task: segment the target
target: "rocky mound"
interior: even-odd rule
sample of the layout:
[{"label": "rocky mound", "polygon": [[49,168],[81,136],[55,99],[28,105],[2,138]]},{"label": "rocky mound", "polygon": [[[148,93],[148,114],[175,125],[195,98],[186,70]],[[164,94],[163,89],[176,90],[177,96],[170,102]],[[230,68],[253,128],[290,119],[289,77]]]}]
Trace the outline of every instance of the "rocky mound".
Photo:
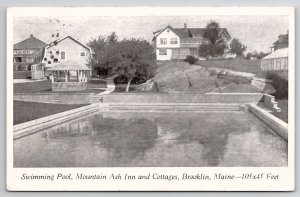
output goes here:
[{"label": "rocky mound", "polygon": [[168,69],[164,68],[160,68],[161,72],[158,72],[156,76],[150,80],[140,86],[140,91],[155,91],[163,93],[195,93],[218,92],[240,92],[257,93],[261,92],[272,93],[274,92],[274,88],[266,81],[259,80],[257,83],[258,77],[257,79],[253,73],[237,72],[226,69],[214,68],[206,68],[199,66],[184,65],[181,67],[176,66],[170,67],[172,72],[168,72]]}]

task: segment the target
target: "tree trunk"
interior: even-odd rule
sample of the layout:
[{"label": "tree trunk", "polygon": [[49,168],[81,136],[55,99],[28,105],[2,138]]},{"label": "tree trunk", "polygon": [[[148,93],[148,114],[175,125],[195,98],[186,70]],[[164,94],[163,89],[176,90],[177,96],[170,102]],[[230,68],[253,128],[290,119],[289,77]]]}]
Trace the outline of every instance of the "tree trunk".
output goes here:
[{"label": "tree trunk", "polygon": [[129,79],[127,83],[126,90],[126,92],[129,92],[129,88],[132,80],[133,80],[133,77]]}]

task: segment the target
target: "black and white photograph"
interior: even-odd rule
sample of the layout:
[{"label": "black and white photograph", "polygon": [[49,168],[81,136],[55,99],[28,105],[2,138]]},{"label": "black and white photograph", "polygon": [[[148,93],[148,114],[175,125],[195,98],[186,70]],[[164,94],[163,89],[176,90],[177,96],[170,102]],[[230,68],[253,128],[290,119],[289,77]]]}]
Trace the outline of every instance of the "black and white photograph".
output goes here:
[{"label": "black and white photograph", "polygon": [[[202,189],[193,184],[185,187],[181,181],[199,179],[206,180],[207,184],[224,179],[235,179],[233,190],[252,190],[245,180],[258,181],[251,186],[259,189],[262,181],[290,182],[290,186],[283,184],[279,190],[290,190],[294,182],[294,97],[295,45],[294,9],[286,7],[266,8],[170,8],[166,7],[106,8],[8,8],[7,77],[7,128],[8,174],[14,174],[15,188],[23,188],[22,183],[30,185],[33,191],[38,180],[56,182],[50,179],[68,179],[76,181],[96,179],[104,181],[123,180],[141,181],[145,186],[115,186],[116,190],[139,190],[145,188],[149,190],[214,190],[212,185]],[[151,188],[146,179],[151,181],[167,179],[174,186],[158,185]],[[74,186],[74,190],[100,190],[95,186]],[[105,173],[107,168],[110,172],[129,169],[133,173],[143,173],[134,175],[129,173]],[[75,169],[102,170],[99,174],[80,172]],[[66,171],[72,168],[72,172],[63,174],[54,171]],[[182,170],[179,175],[172,175],[178,168]],[[229,181],[223,183],[230,190]],[[223,190],[217,184],[215,190]],[[212,170],[223,170],[220,174]],[[190,172],[184,173],[185,168]]]}]

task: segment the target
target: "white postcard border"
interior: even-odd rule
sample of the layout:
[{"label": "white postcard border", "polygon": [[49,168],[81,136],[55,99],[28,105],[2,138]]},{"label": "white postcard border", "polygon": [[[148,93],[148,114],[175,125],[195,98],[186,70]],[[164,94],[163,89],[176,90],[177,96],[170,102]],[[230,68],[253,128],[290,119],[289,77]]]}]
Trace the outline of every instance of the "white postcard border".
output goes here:
[{"label": "white postcard border", "polygon": [[[6,114],[7,134],[7,189],[14,191],[118,191],[183,191],[292,191],[295,187],[295,15],[294,8],[290,7],[168,7],[105,7],[99,8],[59,7],[36,7],[16,8],[7,9],[7,97],[6,103],[7,109]],[[81,15],[88,16],[114,16],[118,15],[131,16],[164,15],[192,15],[196,9],[198,15],[234,15],[289,15],[289,86],[289,122],[288,167],[265,168],[259,167],[255,168],[241,167],[220,168],[210,167],[177,168],[179,167],[165,168],[158,167],[152,168],[144,167],[138,168],[134,167],[126,168],[13,168],[13,161],[13,85],[12,81],[13,77],[12,60],[13,48],[13,16],[77,16]],[[132,181],[104,180],[65,180],[47,181],[43,180],[35,181],[21,181],[22,174],[58,175],[58,173],[67,174],[71,173],[74,174],[80,173],[91,174],[104,174],[108,175],[113,174],[139,174],[146,175],[150,173],[181,175],[183,173],[195,174],[196,172],[213,175],[216,173],[233,174],[254,173],[266,173],[277,174],[281,177],[280,180],[265,180],[261,181],[253,180],[240,180],[228,181],[221,180],[209,182],[196,180],[182,181],[155,180],[147,181],[138,180]]]}]

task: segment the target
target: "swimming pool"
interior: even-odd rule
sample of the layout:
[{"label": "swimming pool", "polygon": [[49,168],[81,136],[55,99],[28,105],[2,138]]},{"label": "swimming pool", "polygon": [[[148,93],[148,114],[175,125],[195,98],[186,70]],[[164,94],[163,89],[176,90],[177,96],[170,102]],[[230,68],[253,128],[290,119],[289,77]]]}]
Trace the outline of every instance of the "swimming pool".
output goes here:
[{"label": "swimming pool", "polygon": [[14,167],[205,167],[229,167],[242,166],[246,167],[287,166],[288,162],[287,149],[287,142],[270,129],[252,114],[244,111],[208,112],[145,112],[141,111],[133,112],[109,111],[107,112],[99,112],[55,126],[21,138],[14,141]]}]

